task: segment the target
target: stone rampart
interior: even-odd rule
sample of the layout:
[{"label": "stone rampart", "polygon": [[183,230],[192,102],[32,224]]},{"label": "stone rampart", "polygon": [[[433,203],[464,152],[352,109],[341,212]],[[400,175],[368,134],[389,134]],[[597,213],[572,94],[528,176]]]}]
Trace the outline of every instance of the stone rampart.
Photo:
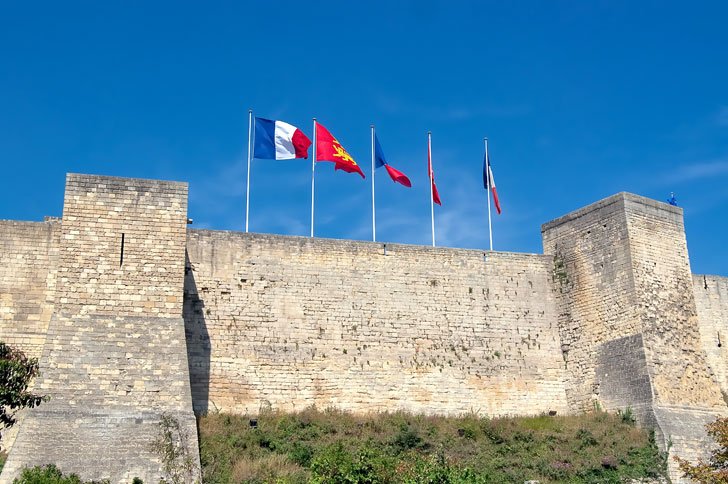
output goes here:
[{"label": "stone rampart", "polygon": [[720,386],[724,399],[728,400],[728,278],[704,275],[693,275],[693,284],[702,345],[706,353],[709,364]]},{"label": "stone rampart", "polygon": [[59,287],[56,293],[57,311],[79,314],[96,314],[165,317],[179,317],[182,305],[180,292],[183,282],[185,236],[187,217],[187,184],[183,183],[107,177],[99,177],[69,174],[67,178],[61,238]]},{"label": "stone rampart", "polygon": [[60,218],[43,222],[0,221],[0,338],[5,342],[24,351],[30,357],[39,358],[42,350],[54,305],[59,242],[60,236]]},{"label": "stone rampart", "polygon": [[185,282],[185,317],[195,409],[203,412],[213,405],[229,412],[256,412],[263,404],[289,410],[314,405],[363,412],[401,409],[416,412],[452,414],[472,411],[490,415],[533,414],[555,410],[563,414],[567,409],[563,383],[564,362],[561,355],[552,284],[552,258],[548,256],[385,244],[376,243],[198,230],[188,230],[188,270]]},{"label": "stone rampart", "polygon": [[[26,415],[0,478],[6,484],[26,465],[53,463],[86,479],[157,482],[165,475],[160,457],[151,447],[160,434],[159,422],[168,416],[181,425],[177,441],[194,462],[188,483],[199,476],[194,411],[214,409],[253,414],[268,406],[294,411],[312,405],[361,412],[402,410],[442,414],[530,415],[555,410],[560,413],[632,408],[641,424],[655,427],[660,446],[689,459],[705,454],[709,444],[702,425],[727,411],[728,369],[724,338],[728,337],[728,278],[691,275],[681,209],[630,194],[618,194],[543,225],[544,255],[470,250],[187,229],[187,184],[181,183],[68,174],[63,218],[36,222],[0,221],[0,339],[41,358],[41,373],[34,388],[52,399]],[[670,460],[673,479],[679,477]]]},{"label": "stone rampart", "polygon": [[[543,225],[544,252],[553,253],[560,286],[559,297],[561,337],[568,367],[566,390],[572,405],[583,410],[593,404],[610,411],[631,407],[641,424],[655,427],[663,450],[671,446],[671,453],[690,459],[704,455],[709,443],[702,424],[728,412],[702,344],[681,209],[631,194],[620,193]],[[669,463],[672,478],[677,481],[680,473],[671,459]]]},{"label": "stone rampart", "polygon": [[75,472],[85,479],[110,479],[114,482],[130,482],[134,476],[151,483],[167,477],[160,452],[153,450],[153,442],[164,435],[159,424],[169,418],[180,430],[172,429],[172,445],[180,446],[180,452],[192,458],[193,467],[183,481],[192,483],[200,477],[195,417],[192,410],[182,306],[187,198],[187,184],[68,174],[58,250],[55,302],[40,360],[40,374],[33,388],[51,399],[26,414],[0,477],[0,483],[10,483],[25,466],[55,464],[65,472]]}]

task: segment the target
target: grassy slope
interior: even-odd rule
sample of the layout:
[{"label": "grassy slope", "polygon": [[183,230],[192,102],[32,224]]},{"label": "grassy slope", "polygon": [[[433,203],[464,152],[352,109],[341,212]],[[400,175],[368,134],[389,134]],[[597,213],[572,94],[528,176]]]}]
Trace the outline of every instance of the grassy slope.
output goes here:
[{"label": "grassy slope", "polygon": [[433,417],[400,413],[357,416],[341,412],[309,409],[297,414],[266,412],[258,417],[258,429],[250,429],[249,417],[213,413],[199,420],[201,454],[205,484],[219,483],[262,482],[372,483],[467,482],[522,483],[530,478],[545,483],[559,482],[588,483],[621,482],[628,478],[654,477],[664,475],[664,458],[658,451],[648,431],[636,428],[617,416],[601,413],[578,416],[487,419],[471,415],[455,418]]}]

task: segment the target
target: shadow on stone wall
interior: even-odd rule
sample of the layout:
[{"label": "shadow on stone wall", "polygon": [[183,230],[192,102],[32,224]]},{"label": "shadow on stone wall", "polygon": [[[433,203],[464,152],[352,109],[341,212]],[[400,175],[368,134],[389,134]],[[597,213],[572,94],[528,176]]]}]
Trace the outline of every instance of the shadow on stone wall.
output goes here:
[{"label": "shadow on stone wall", "polygon": [[210,377],[210,365],[211,345],[204,312],[204,302],[199,297],[198,290],[187,252],[185,252],[185,267],[183,313],[190,378],[191,394],[194,412],[198,414],[204,414],[208,412]]}]

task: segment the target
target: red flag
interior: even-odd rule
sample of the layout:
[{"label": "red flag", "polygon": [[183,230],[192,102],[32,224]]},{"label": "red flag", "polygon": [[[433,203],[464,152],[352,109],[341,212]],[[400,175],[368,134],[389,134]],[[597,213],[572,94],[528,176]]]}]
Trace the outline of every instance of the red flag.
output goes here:
[{"label": "red flag", "polygon": [[431,182],[432,190],[432,197],[434,202],[441,206],[442,205],[440,199],[435,183],[434,179],[434,175],[431,164],[430,150],[428,146],[428,171]]},{"label": "red flag", "polygon": [[407,187],[411,187],[411,183],[408,177],[398,170],[392,167],[385,163],[385,167],[389,175],[394,182],[397,182]]},{"label": "red flag", "polygon": [[358,165],[335,138],[331,135],[327,129],[318,123],[316,123],[316,161],[329,161],[335,163],[335,170],[342,170],[349,173],[357,172],[364,178],[366,177]]}]

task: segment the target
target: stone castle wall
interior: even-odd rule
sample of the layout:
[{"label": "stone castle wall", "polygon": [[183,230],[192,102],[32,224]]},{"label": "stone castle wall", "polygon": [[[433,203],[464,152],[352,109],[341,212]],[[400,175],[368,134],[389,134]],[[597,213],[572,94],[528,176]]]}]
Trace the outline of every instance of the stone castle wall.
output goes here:
[{"label": "stone castle wall", "polygon": [[671,440],[673,453],[696,458],[709,448],[702,425],[725,412],[728,368],[723,338],[728,337],[728,278],[691,275],[681,210],[630,194],[618,194],[543,225],[544,255],[496,252],[186,229],[187,185],[180,183],[69,174],[62,218],[38,222],[0,221],[0,339],[41,358],[41,374],[34,386],[52,399],[27,414],[0,479],[0,484],[10,482],[23,466],[53,462],[85,478],[129,482],[134,475],[153,483],[163,477],[159,457],[150,450],[164,414],[181,422],[186,447],[196,459],[197,438],[193,413],[217,407],[226,411],[257,413],[262,406],[296,410],[312,405],[364,412],[401,409],[429,413],[477,412],[490,415],[573,413],[600,407],[611,411],[632,406],[641,424],[655,427],[663,449]]},{"label": "stone castle wall", "polygon": [[185,282],[185,318],[195,407],[199,412],[214,407],[236,412],[257,412],[262,404],[290,410],[315,405],[324,408],[331,405],[356,412],[403,410],[431,413],[457,413],[473,411],[491,415],[536,414],[550,410],[567,411],[563,382],[564,369],[552,290],[552,261],[550,256],[476,251],[387,244],[376,243],[198,230],[187,231],[188,271]]},{"label": "stone castle wall", "polygon": [[[24,467],[52,463],[66,472],[75,472],[85,480],[110,479],[114,482],[129,482],[136,476],[147,482],[157,482],[166,477],[159,453],[154,452],[151,445],[162,433],[159,423],[168,416],[181,426],[175,438],[196,465],[185,481],[194,482],[199,476],[196,424],[192,408],[182,308],[187,197],[187,184],[68,174],[56,264],[57,280],[55,302],[40,360],[40,372],[33,389],[51,399],[26,413],[1,475],[0,483],[10,483]],[[31,265],[38,274],[43,271]]]},{"label": "stone castle wall", "polygon": [[30,357],[40,358],[54,306],[60,232],[60,219],[55,219],[44,222],[36,222],[0,221],[0,333],[4,342],[23,351]]},{"label": "stone castle wall", "polygon": [[[621,197],[611,197],[550,222],[542,227],[544,252],[553,255],[558,289],[559,324],[562,346],[568,370],[566,374],[566,390],[571,408],[583,411],[592,410],[596,404],[605,405],[610,410],[645,401],[645,383],[649,392],[649,380],[645,366],[639,320],[636,313],[636,297],[632,273],[625,211]],[[623,374],[629,366],[629,381],[612,381],[599,378],[597,371],[618,377]],[[601,385],[611,386],[610,398],[605,403]],[[609,361],[622,367],[613,371],[604,371]],[[613,354],[619,354],[618,358],[609,358]]]},{"label": "stone castle wall", "polygon": [[701,347],[706,351],[709,364],[719,384],[724,399],[728,400],[728,278],[704,275],[693,275],[693,283],[697,312],[700,324]]},{"label": "stone castle wall", "polygon": [[[567,362],[576,365],[568,372],[567,392],[578,406],[586,409],[590,400],[609,411],[630,406],[634,410],[640,423],[655,427],[663,449],[672,444],[671,453],[692,459],[704,454],[709,442],[702,425],[728,411],[702,345],[681,209],[630,194],[621,193],[543,225],[544,251],[553,253],[561,276],[560,307],[562,340],[568,353]],[[671,459],[669,463],[672,478],[678,481],[680,473]]]},{"label": "stone castle wall", "polygon": [[709,368],[705,351],[701,346],[700,333],[682,214],[682,209],[641,197],[626,195],[625,206],[628,220],[632,270],[634,275],[637,313],[640,319],[652,384],[654,402],[659,405],[685,405],[694,407],[725,408],[725,404]]},{"label": "stone castle wall", "polygon": [[163,317],[179,317],[182,305],[181,292],[183,282],[185,235],[187,219],[187,184],[146,180],[81,176],[70,174],[67,177],[61,238],[59,286],[57,292],[57,311],[79,314],[94,314]]}]

